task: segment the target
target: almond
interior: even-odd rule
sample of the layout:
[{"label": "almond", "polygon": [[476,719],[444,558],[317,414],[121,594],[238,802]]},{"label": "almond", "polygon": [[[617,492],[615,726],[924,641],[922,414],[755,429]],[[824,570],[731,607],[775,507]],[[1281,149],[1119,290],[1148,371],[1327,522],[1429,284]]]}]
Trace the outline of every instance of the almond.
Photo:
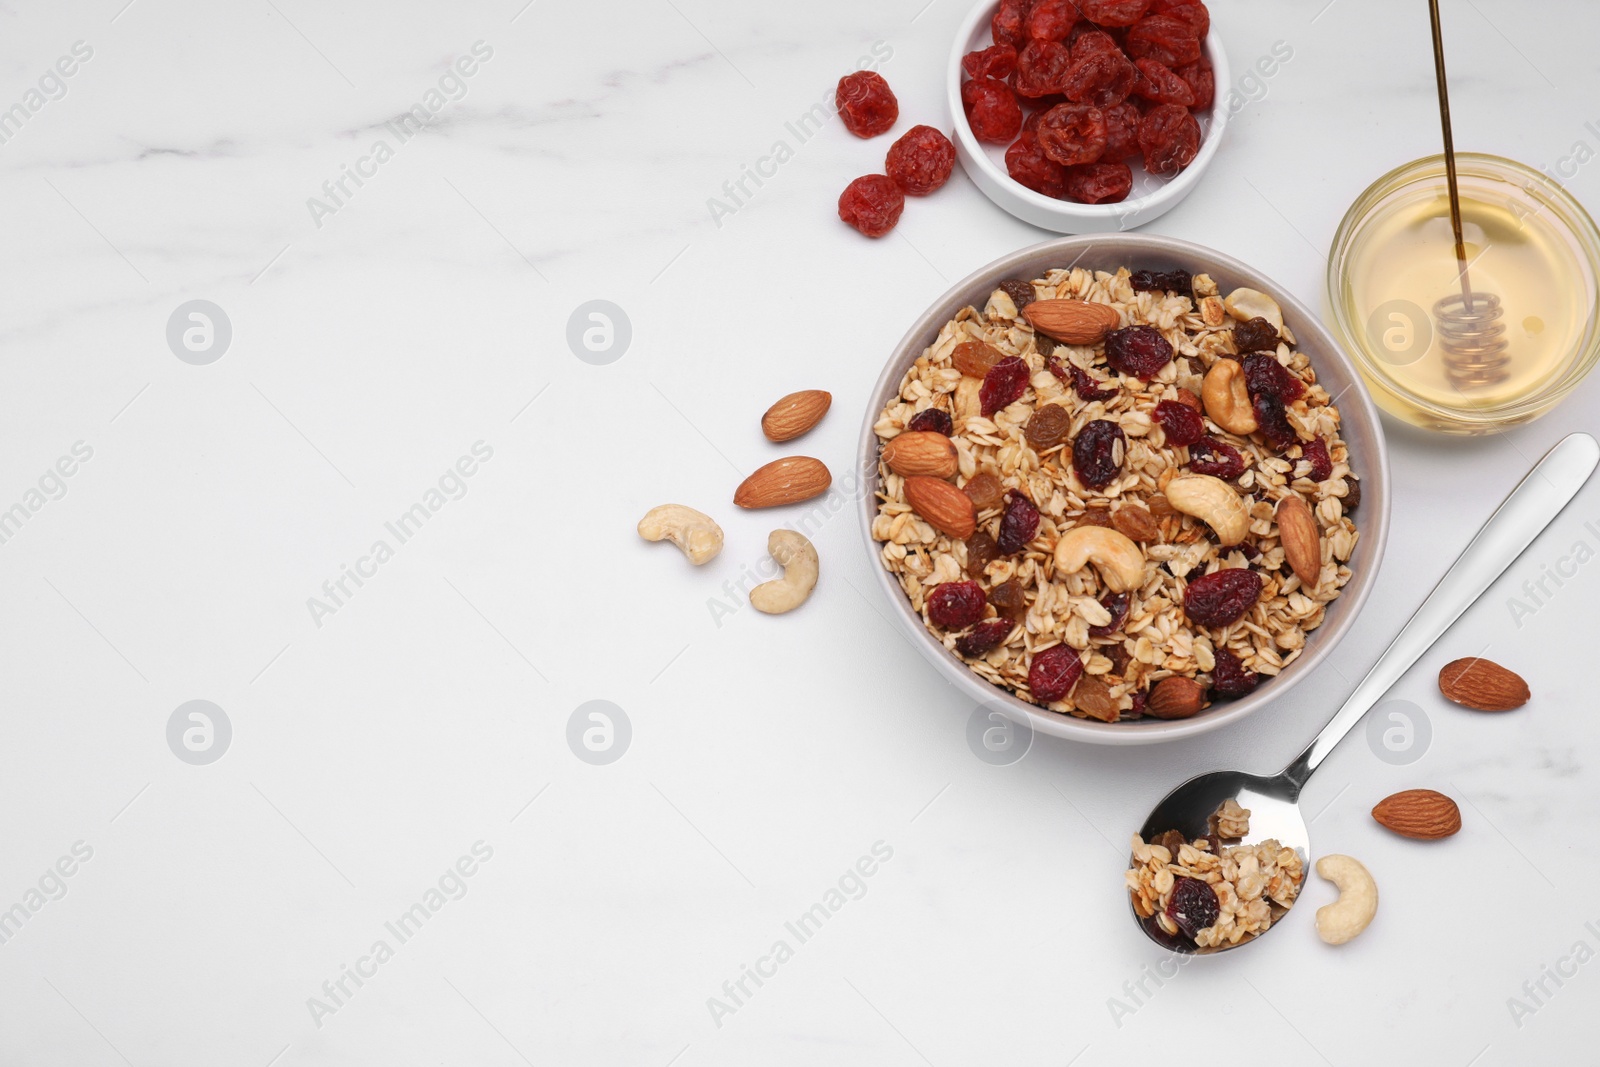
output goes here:
[{"label": "almond", "polygon": [[1022,310],[1023,316],[1035,330],[1055,340],[1071,345],[1092,345],[1103,341],[1107,333],[1119,326],[1121,321],[1120,313],[1108,305],[1068,299],[1035,300]]},{"label": "almond", "polygon": [[1205,706],[1205,692],[1199,685],[1189,678],[1174,675],[1161,680],[1152,690],[1146,703],[1145,713],[1153,717],[1166,720],[1185,719],[1197,714]]},{"label": "almond", "polygon": [[812,498],[826,491],[831,484],[831,474],[822,462],[814,458],[799,456],[779,459],[760,467],[740,484],[734,495],[734,503],[742,508],[753,509],[785,505]]},{"label": "almond", "polygon": [[1279,501],[1276,511],[1280,539],[1288,562],[1308,592],[1314,590],[1319,582],[1322,565],[1320,535],[1316,520],[1304,499],[1298,495],[1290,495]]},{"label": "almond", "polygon": [[1372,816],[1380,824],[1401,836],[1422,840],[1435,840],[1453,835],[1461,829],[1461,816],[1457,804],[1447,796],[1432,790],[1412,789],[1393,794],[1378,803],[1372,810]]},{"label": "almond", "polygon": [[1521,707],[1532,697],[1527,683],[1517,674],[1491,661],[1476,656],[1453,661],[1442,668],[1439,675],[1439,687],[1445,697],[1455,703],[1481,711],[1503,711]]},{"label": "almond", "polygon": [[951,538],[964,539],[972,535],[976,526],[975,508],[970,497],[949,482],[926,476],[912,476],[905,480],[905,500],[921,518],[940,532]]},{"label": "almond", "polygon": [[773,442],[785,442],[801,436],[817,425],[830,408],[832,395],[826,391],[812,389],[788,394],[772,405],[763,416],[761,422],[764,435]]},{"label": "almond", "polygon": [[955,476],[959,465],[956,447],[949,437],[935,431],[913,431],[899,434],[884,446],[882,456],[885,463],[893,473],[908,477],[922,475],[946,479]]}]

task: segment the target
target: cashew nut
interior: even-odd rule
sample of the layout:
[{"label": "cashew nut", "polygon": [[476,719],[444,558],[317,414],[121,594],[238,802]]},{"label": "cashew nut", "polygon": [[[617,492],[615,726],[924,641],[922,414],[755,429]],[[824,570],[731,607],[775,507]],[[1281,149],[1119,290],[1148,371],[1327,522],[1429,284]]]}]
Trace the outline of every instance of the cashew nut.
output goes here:
[{"label": "cashew nut", "polygon": [[653,508],[639,521],[637,529],[641,537],[649,541],[669,540],[680,548],[692,564],[699,566],[716,557],[722,549],[724,539],[722,530],[710,517],[694,509],[679,504],[665,504]]},{"label": "cashew nut", "polygon": [[1372,921],[1378,907],[1378,891],[1372,876],[1360,862],[1349,856],[1335,854],[1322,857],[1316,864],[1317,873],[1334,884],[1340,891],[1339,900],[1318,909],[1315,917],[1318,934],[1327,944],[1338,945],[1348,942],[1362,932]]},{"label": "cashew nut", "polygon": [[1220,544],[1227,547],[1239,544],[1247,536],[1249,525],[1249,512],[1238,493],[1221,479],[1208,475],[1185,474],[1172,478],[1165,489],[1165,494],[1172,507],[1207,523],[1215,533]]},{"label": "cashew nut", "polygon": [[1096,526],[1077,526],[1063,534],[1057,542],[1054,553],[1054,562],[1057,572],[1064,574],[1079,571],[1089,562],[1096,564],[1103,583],[1113,592],[1129,592],[1143,585],[1145,565],[1144,557],[1137,544],[1125,535],[1111,528]]},{"label": "cashew nut", "polygon": [[781,614],[795,609],[807,600],[817,582],[819,573],[819,558],[813,546],[802,534],[786,529],[773,530],[768,539],[768,553],[784,570],[784,577],[755,586],[749,593],[750,602],[757,610],[770,614]]},{"label": "cashew nut", "polygon": [[1238,360],[1220,358],[1206,373],[1202,386],[1202,399],[1207,415],[1227,432],[1246,437],[1259,428],[1248,393],[1242,365]]},{"label": "cashew nut", "polygon": [[1248,288],[1239,288],[1232,291],[1224,301],[1225,306],[1230,314],[1238,321],[1247,321],[1259,317],[1265,319],[1281,331],[1284,323],[1281,308],[1272,298],[1256,290]]}]

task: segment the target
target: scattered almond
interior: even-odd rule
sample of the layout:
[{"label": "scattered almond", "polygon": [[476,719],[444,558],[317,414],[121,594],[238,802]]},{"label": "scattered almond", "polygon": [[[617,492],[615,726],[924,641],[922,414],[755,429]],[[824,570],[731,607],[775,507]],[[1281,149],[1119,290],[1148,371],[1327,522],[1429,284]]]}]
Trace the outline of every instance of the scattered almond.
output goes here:
[{"label": "scattered almond", "polygon": [[1523,678],[1504,667],[1480,657],[1471,657],[1453,661],[1442,668],[1439,675],[1439,686],[1442,694],[1451,701],[1470,708],[1485,711],[1501,711],[1510,710],[1526,704],[1531,697],[1530,689]]},{"label": "scattered almond", "polygon": [[1435,840],[1453,835],[1461,829],[1461,816],[1457,804],[1447,796],[1429,789],[1412,789],[1393,794],[1378,803],[1372,810],[1372,816],[1380,824],[1401,836],[1422,840]]},{"label": "scattered almond", "polygon": [[1035,330],[1059,342],[1074,345],[1092,345],[1103,341],[1107,333],[1119,326],[1121,321],[1120,313],[1109,305],[1070,299],[1035,300],[1022,309],[1023,316]]},{"label": "scattered almond", "polygon": [[972,535],[976,527],[976,512],[971,498],[959,488],[944,480],[927,476],[911,476],[906,479],[904,492],[906,501],[919,516],[938,531],[951,538],[964,539]]},{"label": "scattered almond", "polygon": [[788,394],[772,405],[763,416],[761,423],[764,435],[773,442],[785,442],[803,435],[819,423],[831,406],[831,394],[826,391],[812,389]]},{"label": "scattered almond", "polygon": [[1205,691],[1192,679],[1174,675],[1161,680],[1151,691],[1145,707],[1145,714],[1159,719],[1170,720],[1190,718],[1205,707]]},{"label": "scattered almond", "polygon": [[1280,538],[1287,561],[1308,592],[1314,590],[1319,582],[1322,564],[1320,534],[1315,518],[1303,497],[1296,494],[1284,497],[1277,506],[1276,515]]},{"label": "scattered almond", "polygon": [[942,479],[953,477],[957,472],[959,464],[957,449],[949,437],[935,431],[913,431],[901,433],[883,446],[882,458],[890,470],[903,476],[924,475]]},{"label": "scattered almond", "polygon": [[734,495],[734,503],[741,508],[754,509],[785,505],[809,499],[826,491],[831,484],[831,475],[822,461],[808,457],[798,456],[779,459],[765,465],[755,471],[740,484]]}]

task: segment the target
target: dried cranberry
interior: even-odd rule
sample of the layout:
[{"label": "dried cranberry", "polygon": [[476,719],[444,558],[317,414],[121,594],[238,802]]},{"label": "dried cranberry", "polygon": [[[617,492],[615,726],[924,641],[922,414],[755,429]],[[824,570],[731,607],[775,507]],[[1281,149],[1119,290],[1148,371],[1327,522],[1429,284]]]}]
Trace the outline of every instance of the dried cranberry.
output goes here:
[{"label": "dried cranberry", "polygon": [[1317,437],[1302,446],[1302,458],[1309,463],[1308,478],[1315,482],[1321,482],[1331,477],[1333,465],[1327,444],[1323,438]]},{"label": "dried cranberry", "polygon": [[1139,141],[1146,169],[1155,176],[1169,178],[1175,176],[1190,164],[1198,153],[1201,137],[1199,126],[1193,115],[1187,108],[1177,104],[1160,104],[1145,115],[1140,125]]},{"label": "dried cranberry", "polygon": [[1190,0],[1184,3],[1155,3],[1150,14],[1160,14],[1183,23],[1190,29],[1196,38],[1203,41],[1209,32],[1210,20],[1209,12],[1204,3],[1199,0]]},{"label": "dried cranberry", "polygon": [[1275,352],[1280,342],[1279,330],[1268,319],[1257,317],[1245,322],[1235,324],[1232,331],[1236,352],[1243,354],[1259,352]]},{"label": "dried cranberry", "polygon": [[949,436],[953,433],[953,421],[949,414],[937,408],[928,408],[915,414],[907,423],[906,430],[912,432],[934,432]]},{"label": "dried cranberry", "polygon": [[1247,388],[1260,432],[1271,446],[1281,451],[1298,442],[1299,438],[1287,415],[1286,406],[1304,395],[1305,385],[1271,356],[1257,353],[1245,356],[1242,360]]},{"label": "dried cranberry", "polygon": [[940,188],[948,179],[953,169],[955,158],[955,147],[941,131],[925,125],[919,125],[910,129],[891,146],[886,157],[885,172],[906,193],[912,195],[926,195]]},{"label": "dried cranberry", "polygon": [[926,607],[929,620],[937,626],[950,631],[963,630],[982,619],[987,599],[981,585],[974,580],[941,583],[934,588],[927,598]]},{"label": "dried cranberry", "polygon": [[1023,550],[1036,534],[1040,520],[1040,513],[1030,500],[1017,489],[1007,491],[1006,505],[1002,515],[996,549],[1003,555],[1011,555]]},{"label": "dried cranberry", "polygon": [[1032,282],[1019,279],[1009,279],[999,283],[997,287],[1006,293],[1011,299],[1014,305],[1019,311],[1037,299],[1036,293]]},{"label": "dried cranberry", "polygon": [[1125,433],[1117,423],[1106,420],[1092,420],[1084,426],[1073,443],[1073,468],[1080,483],[1091,489],[1101,488],[1111,483],[1119,474],[1126,445]]},{"label": "dried cranberry", "polygon": [[1020,131],[1022,119],[1021,109],[1009,86],[1003,81],[993,78],[980,78],[966,81],[961,88],[964,110],[973,135],[980,141],[999,144],[1009,143]]},{"label": "dried cranberry", "polygon": [[1251,395],[1252,410],[1258,424],[1258,428],[1265,440],[1274,448],[1281,451],[1298,442],[1299,438],[1288,418],[1286,408],[1281,398],[1273,394],[1262,392]]},{"label": "dried cranberry", "polygon": [[1071,369],[1074,388],[1078,396],[1086,401],[1107,400],[1117,395],[1119,387],[1115,382],[1103,383],[1095,379],[1085,370],[1074,365]]},{"label": "dried cranberry", "polygon": [[1001,645],[1017,625],[1008,618],[997,618],[983,621],[957,640],[956,649],[963,656],[974,658],[985,655]]},{"label": "dried cranberry", "polygon": [[1020,357],[1013,356],[1002,360],[993,367],[984,378],[979,394],[981,413],[986,418],[1020,399],[1028,387],[1030,375],[1027,365]]},{"label": "dried cranberry", "polygon": [[1130,608],[1131,599],[1129,593],[1114,593],[1108,592],[1101,597],[1099,603],[1111,614],[1111,619],[1107,624],[1089,627],[1090,636],[1107,637],[1121,629],[1127,618]]},{"label": "dried cranberry", "polygon": [[1177,269],[1170,271],[1161,271],[1141,270],[1132,272],[1129,279],[1131,287],[1136,291],[1170,291],[1181,295],[1192,296],[1192,275],[1187,271]]},{"label": "dried cranberry", "polygon": [[1107,124],[1107,146],[1101,157],[1103,162],[1122,161],[1139,154],[1138,131],[1142,116],[1137,105],[1131,102],[1126,102],[1102,110]]},{"label": "dried cranberry", "polygon": [[1157,404],[1154,414],[1156,420],[1165,430],[1167,444],[1174,446],[1187,446],[1192,445],[1204,438],[1206,429],[1203,415],[1187,405],[1174,400],[1162,400]]},{"label": "dried cranberry", "polygon": [[1101,26],[1124,27],[1133,25],[1144,17],[1150,6],[1151,0],[1079,0],[1084,17],[1096,24]]},{"label": "dried cranberry", "polygon": [[898,116],[898,105],[895,96],[882,76],[874,72],[861,70],[841,78],[836,88],[836,105],[845,127],[858,137],[867,138],[886,132],[893,126]]},{"label": "dried cranberry", "polygon": [[1176,68],[1174,72],[1190,86],[1193,96],[1192,108],[1201,111],[1210,109],[1215,99],[1215,77],[1212,65],[1205,56],[1195,62]]},{"label": "dried cranberry", "polygon": [[1131,170],[1124,162],[1100,162],[1067,168],[1065,180],[1066,199],[1087,204],[1117,203],[1124,200],[1132,190],[1133,178]]},{"label": "dried cranberry", "polygon": [[1231,445],[1213,438],[1205,438],[1189,446],[1189,468],[1193,473],[1213,476],[1229,482],[1244,472],[1247,465],[1241,453]]},{"label": "dried cranberry", "polygon": [[1184,611],[1188,618],[1197,625],[1220,628],[1236,622],[1244,617],[1259,599],[1263,588],[1263,581],[1259,573],[1247,568],[1228,568],[1195,578],[1188,582],[1184,599]]},{"label": "dried cranberry", "polygon": [[1174,348],[1156,328],[1146,325],[1134,325],[1110,332],[1106,337],[1104,346],[1107,363],[1114,370],[1149,381],[1173,359]]},{"label": "dried cranberry", "polygon": [[879,237],[887,233],[896,225],[904,207],[904,195],[894,181],[883,175],[866,175],[853,180],[841,195],[838,204],[839,218],[868,237]]},{"label": "dried cranberry", "polygon": [[1029,39],[1063,41],[1079,18],[1079,10],[1071,0],[1035,0],[1025,21],[1025,31]]},{"label": "dried cranberry", "polygon": [[1148,698],[1146,691],[1142,690],[1138,690],[1131,695],[1132,701],[1132,705],[1128,713],[1129,717],[1134,718],[1140,717],[1144,714]]},{"label": "dried cranberry", "polygon": [[1002,79],[1008,78],[1016,70],[1017,49],[1008,44],[1000,43],[987,48],[969,53],[962,58],[962,68],[970,78],[990,77]]},{"label": "dried cranberry", "polygon": [[1212,674],[1213,681],[1211,691],[1214,696],[1232,698],[1242,697],[1254,691],[1259,683],[1259,675],[1255,672],[1246,670],[1238,657],[1226,648],[1217,648],[1214,652],[1215,665]]},{"label": "dried cranberry", "polygon": [[1128,99],[1137,83],[1138,72],[1135,66],[1120,52],[1094,52],[1073,61],[1061,86],[1061,90],[1068,100],[1104,108],[1120,104]]},{"label": "dried cranberry", "polygon": [[1083,23],[1077,29],[1083,32],[1073,32],[1069,48],[1072,59],[1076,61],[1088,55],[1100,52],[1120,53],[1120,49],[1114,38],[1104,31],[1093,28],[1091,23]]},{"label": "dried cranberry", "polygon": [[983,575],[988,564],[999,556],[993,537],[980,529],[965,541],[967,561],[965,571],[969,578],[977,579]]},{"label": "dried cranberry", "polygon": [[1152,59],[1140,59],[1134,62],[1139,74],[1133,91],[1135,95],[1158,104],[1175,104],[1190,108],[1193,103],[1193,90],[1185,81],[1169,68]]},{"label": "dried cranberry", "polygon": [[1059,42],[1032,40],[1019,53],[1015,78],[1016,93],[1024,97],[1037,98],[1060,92],[1072,63],[1072,57],[1067,47]]},{"label": "dried cranberry", "polygon": [[1004,153],[1007,171],[1011,178],[1026,187],[1047,196],[1059,199],[1065,192],[1065,168],[1048,157],[1031,134],[1025,133]]},{"label": "dried cranberry", "polygon": [[988,597],[989,603],[995,607],[997,613],[1020,625],[1027,616],[1028,607],[1022,587],[1016,580],[1008,580],[991,590]]},{"label": "dried cranberry", "polygon": [[1140,20],[1127,32],[1126,50],[1133,58],[1152,58],[1173,69],[1194,62],[1201,57],[1202,51],[1199,39],[1187,22],[1168,15],[1151,15]]},{"label": "dried cranberry", "polygon": [[1045,704],[1064,698],[1082,673],[1082,662],[1077,651],[1067,645],[1058,645],[1034,655],[1029,669],[1028,688],[1035,699]]},{"label": "dried cranberry", "polygon": [[1025,23],[1029,4],[1027,0],[1001,0],[998,9],[991,19],[991,32],[994,43],[1009,45],[1015,49],[1021,49],[1026,42]]},{"label": "dried cranberry", "polygon": [[1096,107],[1079,103],[1068,103],[1051,108],[1041,119],[1036,135],[1039,144],[1049,158],[1064,166],[1073,166],[1098,161],[1105,148],[1107,132],[1103,114]]},{"label": "dried cranberry", "polygon": [[1195,940],[1199,932],[1215,924],[1220,914],[1220,906],[1215,892],[1207,882],[1187,876],[1178,876],[1164,914],[1191,940]]}]

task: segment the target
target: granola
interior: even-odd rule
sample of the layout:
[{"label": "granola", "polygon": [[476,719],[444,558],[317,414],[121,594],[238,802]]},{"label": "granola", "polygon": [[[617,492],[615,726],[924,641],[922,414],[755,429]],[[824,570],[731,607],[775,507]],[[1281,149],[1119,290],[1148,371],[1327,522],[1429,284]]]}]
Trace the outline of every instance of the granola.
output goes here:
[{"label": "granola", "polygon": [[[1031,283],[1006,281],[981,310],[968,306],[948,322],[912,366],[874,426],[884,444],[906,431],[921,412],[948,414],[958,463],[954,483],[975,499],[976,531],[964,538],[940,531],[907,502],[906,479],[879,459],[878,511],[872,529],[884,562],[932,633],[977,675],[1051,711],[1110,722],[1143,717],[1150,688],[1170,676],[1192,679],[1210,700],[1241,695],[1294,662],[1352,574],[1347,565],[1359,535],[1344,505],[1359,498],[1336,408],[1287,323],[1280,327],[1275,361],[1305,389],[1284,411],[1297,442],[1275,449],[1260,431],[1243,437],[1206,418],[1206,438],[1237,450],[1246,466],[1230,481],[1245,512],[1244,539],[1226,547],[1208,523],[1174,505],[1164,494],[1174,477],[1190,475],[1199,454],[1191,446],[1171,444],[1155,409],[1162,400],[1198,406],[1206,372],[1220,361],[1241,358],[1234,330],[1252,325],[1228,318],[1216,285],[1206,274],[1194,275],[1192,292],[1136,291],[1126,268],[1113,274],[1076,268],[1051,271]],[[1103,344],[1068,346],[1036,333],[1017,304],[1069,298],[1110,306],[1125,326],[1154,326],[1172,347],[1175,356],[1147,381],[1107,369]],[[1120,599],[1097,564],[1063,573],[1055,549],[1069,529],[1101,526],[1126,536],[1142,550],[1144,572]],[[1199,625],[1185,613],[1185,592],[1195,578],[1233,568],[1248,569],[1261,577],[1261,594],[1243,617],[1221,626]],[[963,580],[977,581],[991,601],[982,623],[1009,616],[1016,624],[999,644],[971,640],[929,618],[926,604],[935,587]],[[1290,495],[1303,499],[1315,520],[1321,566],[1312,587],[1298,576],[1279,534],[1276,505]],[[1018,357],[1026,364],[1027,382],[1019,397],[985,417],[982,406],[984,366],[955,351],[966,341],[991,345],[995,359]],[[1096,489],[1083,484],[1074,468],[1074,442],[1090,422],[1114,423],[1116,476]],[[1062,644],[1075,651],[1081,668],[1067,693],[1041,700],[1029,682],[1036,656]],[[998,553],[1003,512],[1019,493],[1038,513],[1036,527],[1020,551]],[[1026,431],[1040,410],[1049,431]],[[915,426],[943,425],[943,417],[925,416]]]}]

